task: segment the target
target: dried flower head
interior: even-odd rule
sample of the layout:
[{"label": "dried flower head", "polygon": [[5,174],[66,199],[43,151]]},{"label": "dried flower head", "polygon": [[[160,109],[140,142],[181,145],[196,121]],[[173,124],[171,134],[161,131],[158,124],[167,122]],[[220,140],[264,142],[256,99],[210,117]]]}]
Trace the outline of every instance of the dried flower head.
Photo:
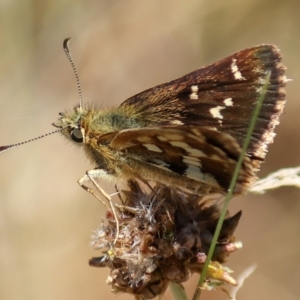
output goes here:
[{"label": "dried flower head", "polygon": [[[135,182],[129,182],[129,190],[121,192],[123,205],[117,205],[117,215],[119,223],[119,233],[116,240],[117,229],[113,214],[108,211],[106,215],[108,225],[103,222],[92,238],[92,245],[94,249],[102,250],[105,255],[90,259],[90,265],[97,267],[107,267],[111,269],[107,282],[111,285],[114,292],[127,292],[135,295],[137,299],[143,298],[151,299],[158,295],[164,294],[169,282],[181,283],[187,281],[193,273],[201,273],[212,239],[220,213],[220,207],[216,200],[200,198],[196,195],[186,194],[165,186],[157,185],[150,192],[146,192]],[[241,246],[240,242],[235,242],[233,235],[242,213],[240,212],[231,217],[228,213],[223,225],[206,278],[206,288],[225,283],[236,285],[236,281],[229,275],[230,270],[222,265],[231,253]]]}]

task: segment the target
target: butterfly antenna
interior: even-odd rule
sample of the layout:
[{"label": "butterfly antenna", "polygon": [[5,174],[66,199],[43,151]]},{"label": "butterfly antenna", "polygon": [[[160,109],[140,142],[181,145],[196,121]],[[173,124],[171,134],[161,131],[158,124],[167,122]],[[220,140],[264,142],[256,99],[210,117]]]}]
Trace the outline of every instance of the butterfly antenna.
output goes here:
[{"label": "butterfly antenna", "polygon": [[4,146],[0,146],[0,153],[7,151],[19,146],[32,142],[37,140],[48,136],[61,131],[63,129],[59,129],[52,132],[48,133],[47,133],[43,135],[30,139],[25,141],[10,145]]},{"label": "butterfly antenna", "polygon": [[71,53],[69,49],[69,42],[71,38],[66,38],[63,43],[63,47],[67,57],[71,65],[76,79],[77,87],[79,95],[79,103],[81,109],[82,107],[82,92],[79,78],[73,59]]}]

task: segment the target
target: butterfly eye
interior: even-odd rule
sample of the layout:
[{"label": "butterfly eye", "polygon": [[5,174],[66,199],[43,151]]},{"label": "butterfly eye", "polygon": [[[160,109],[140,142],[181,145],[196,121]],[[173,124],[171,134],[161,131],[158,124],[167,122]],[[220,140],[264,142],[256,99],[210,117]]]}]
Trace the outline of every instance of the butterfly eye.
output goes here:
[{"label": "butterfly eye", "polygon": [[71,132],[70,137],[71,135],[71,138],[74,142],[81,143],[83,142],[83,135],[80,129],[78,128],[74,128]]}]

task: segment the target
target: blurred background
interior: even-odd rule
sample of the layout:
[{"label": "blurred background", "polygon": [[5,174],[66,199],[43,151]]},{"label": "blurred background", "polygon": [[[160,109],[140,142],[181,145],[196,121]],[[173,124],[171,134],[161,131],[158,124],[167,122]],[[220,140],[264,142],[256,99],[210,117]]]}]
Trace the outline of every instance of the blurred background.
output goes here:
[{"label": "blurred background", "polygon": [[[5,145],[25,140],[52,131],[51,123],[57,120],[58,112],[71,108],[78,103],[78,94],[73,73],[62,48],[63,38],[72,37],[71,49],[82,85],[84,101],[103,106],[118,105],[127,98],[145,89],[180,76],[244,48],[263,43],[271,43],[279,46],[284,56],[288,77],[295,80],[288,85],[288,100],[280,126],[276,129],[277,135],[259,175],[262,177],[280,168],[300,165],[299,113],[300,109],[300,6],[297,0],[238,0],[219,1],[197,0],[184,1],[80,0],[0,0],[0,144]],[[64,140],[59,133],[0,155],[1,174],[0,187],[0,299],[18,300],[57,299],[116,299],[105,282],[109,270],[88,267],[89,257],[102,255],[90,248],[90,236],[101,222],[104,210],[100,203],[78,186],[76,182],[92,166],[82,154]],[[247,267],[256,264],[257,268],[238,293],[238,299],[274,299],[297,300],[300,295],[299,277],[300,231],[300,190],[286,187],[261,196],[249,196],[232,200],[230,211],[234,213],[243,209],[243,216],[236,234],[237,239],[242,240],[245,248],[233,254],[227,265],[235,271],[234,277],[238,277]],[[226,299],[224,292],[203,292],[202,299]],[[193,276],[185,286],[190,297],[199,276]],[[104,182],[102,186],[110,192],[113,188]],[[133,299],[132,295],[120,295],[121,299]],[[168,291],[163,299],[173,299]]]}]

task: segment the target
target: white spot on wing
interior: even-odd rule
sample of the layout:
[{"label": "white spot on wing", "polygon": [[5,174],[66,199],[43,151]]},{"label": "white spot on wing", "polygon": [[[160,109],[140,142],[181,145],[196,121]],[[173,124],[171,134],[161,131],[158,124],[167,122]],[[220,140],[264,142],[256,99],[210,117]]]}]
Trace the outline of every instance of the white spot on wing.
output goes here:
[{"label": "white spot on wing", "polygon": [[220,113],[222,109],[226,109],[225,108],[224,106],[219,106],[212,108],[209,110],[213,118],[222,119],[223,119],[223,115]]},{"label": "white spot on wing", "polygon": [[191,165],[199,167],[203,166],[201,164],[201,162],[198,158],[187,156],[183,156],[183,162],[188,165],[190,166]]},{"label": "white spot on wing", "polygon": [[190,99],[195,100],[199,99],[198,98],[198,94],[197,94],[199,89],[197,85],[193,85],[192,87],[191,85],[191,89],[192,93],[190,95]]},{"label": "white spot on wing", "polygon": [[180,141],[184,139],[184,136],[177,133],[166,133],[165,136],[167,139],[166,141],[175,140]]},{"label": "white spot on wing", "polygon": [[202,151],[201,150],[189,147],[190,148],[186,149],[190,155],[194,156],[195,157],[206,157],[206,154]]},{"label": "white spot on wing", "polygon": [[227,98],[223,101],[225,105],[226,106],[233,106],[233,103],[232,98]]},{"label": "white spot on wing", "polygon": [[182,121],[178,120],[172,120],[170,123],[174,125],[183,125],[184,123]]},{"label": "white spot on wing", "polygon": [[164,142],[169,141],[167,140],[169,139],[164,136],[157,136],[157,139]]},{"label": "white spot on wing", "polygon": [[144,148],[145,146],[149,151],[158,152],[162,152],[164,151],[160,149],[160,148],[153,144],[143,144]]},{"label": "white spot on wing", "polygon": [[245,78],[244,78],[239,70],[239,69],[236,63],[237,59],[234,59],[233,57],[231,65],[231,70],[235,79],[238,80],[245,80]]},{"label": "white spot on wing", "polygon": [[203,175],[200,170],[199,167],[191,165],[189,165],[188,169],[186,171],[186,173],[185,171],[187,177],[193,179],[197,181],[199,181],[200,178],[204,176]]},{"label": "white spot on wing", "polygon": [[170,144],[175,147],[179,147],[183,149],[188,150],[190,147],[187,143],[183,142],[175,141],[171,141]]},{"label": "white spot on wing", "polygon": [[195,85],[191,86],[192,93],[193,92],[198,92],[199,89],[197,85]]},{"label": "white spot on wing", "polygon": [[202,182],[204,182],[209,185],[216,186],[218,186],[218,184],[214,177],[213,177],[209,174],[202,173],[200,168],[196,166],[192,166],[190,165],[186,172],[185,172],[187,177],[194,180]]}]

